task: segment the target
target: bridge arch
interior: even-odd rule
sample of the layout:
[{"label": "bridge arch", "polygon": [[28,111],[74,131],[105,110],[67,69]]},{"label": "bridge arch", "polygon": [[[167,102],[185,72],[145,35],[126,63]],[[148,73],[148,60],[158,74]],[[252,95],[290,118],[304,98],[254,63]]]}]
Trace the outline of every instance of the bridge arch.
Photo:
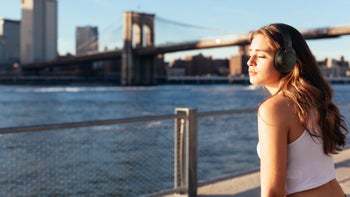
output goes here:
[{"label": "bridge arch", "polygon": [[154,66],[156,55],[139,55],[134,52],[134,48],[141,48],[154,47],[154,15],[152,14],[138,13],[129,11],[124,13],[124,26],[123,35],[124,45],[122,53],[122,59],[121,82],[122,85],[150,85],[155,84],[155,71],[154,73],[155,66]]}]

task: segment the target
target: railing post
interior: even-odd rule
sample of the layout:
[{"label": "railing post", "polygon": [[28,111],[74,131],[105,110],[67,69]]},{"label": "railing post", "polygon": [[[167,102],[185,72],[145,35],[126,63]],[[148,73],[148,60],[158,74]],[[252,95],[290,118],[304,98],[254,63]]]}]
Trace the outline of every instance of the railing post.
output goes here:
[{"label": "railing post", "polygon": [[198,142],[197,137],[198,130],[197,126],[198,118],[197,111],[196,109],[182,108],[176,108],[175,111],[176,115],[175,122],[175,137],[174,158],[174,188],[180,188],[180,193],[187,193],[189,197],[197,197],[197,149]]}]

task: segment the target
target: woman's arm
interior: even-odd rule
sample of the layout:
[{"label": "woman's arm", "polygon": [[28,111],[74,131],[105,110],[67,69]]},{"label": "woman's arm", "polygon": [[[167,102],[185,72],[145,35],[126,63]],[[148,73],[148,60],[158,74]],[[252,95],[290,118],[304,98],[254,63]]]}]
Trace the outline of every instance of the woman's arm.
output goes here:
[{"label": "woman's arm", "polygon": [[288,138],[289,122],[291,112],[287,101],[281,96],[274,96],[266,101],[259,107],[258,114],[258,131],[259,135],[260,157],[260,169],[261,191],[261,197],[281,197],[285,195],[285,183],[287,164],[287,154]]}]

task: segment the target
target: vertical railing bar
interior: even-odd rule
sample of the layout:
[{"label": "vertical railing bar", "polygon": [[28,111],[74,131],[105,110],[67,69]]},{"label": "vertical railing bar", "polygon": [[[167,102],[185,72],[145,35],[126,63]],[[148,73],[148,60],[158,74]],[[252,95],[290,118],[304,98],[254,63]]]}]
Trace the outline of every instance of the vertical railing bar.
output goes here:
[{"label": "vertical railing bar", "polygon": [[184,166],[184,156],[183,152],[184,148],[184,142],[185,138],[184,133],[185,126],[184,123],[185,123],[184,119],[181,118],[180,123],[180,127],[179,140],[180,138],[179,147],[179,158],[182,160],[179,163],[179,169],[181,170],[180,175],[180,179],[179,181],[181,186],[183,186],[185,183],[185,179],[184,181],[185,174],[183,166]]},{"label": "vertical railing bar", "polygon": [[195,109],[188,109],[187,114],[188,114],[187,119],[187,128],[186,130],[187,134],[187,138],[186,140],[187,144],[186,148],[187,154],[186,152],[187,157],[186,161],[187,161],[186,169],[187,173],[187,178],[186,182],[188,187],[188,196],[191,197],[196,197],[197,195],[197,166],[198,134],[198,117],[197,110]]},{"label": "vertical railing bar", "polygon": [[[178,166],[179,160],[179,128],[180,128],[179,124],[179,120],[178,116],[175,116],[174,123],[174,188],[178,188],[179,186],[179,164]],[[178,113],[176,109],[175,110],[175,114],[177,115]]]},{"label": "vertical railing bar", "polygon": [[[185,184],[185,175],[186,175],[184,170],[185,162],[184,156],[185,156],[184,152],[184,148],[185,130],[186,129],[185,124],[186,123],[184,119],[186,116],[182,110],[180,109],[175,109],[176,116],[175,117],[175,133],[174,140],[175,138],[174,149],[174,188],[184,188]],[[188,189],[183,189],[179,191],[182,193]]]},{"label": "vertical railing bar", "polygon": [[[185,189],[180,191],[181,194],[186,194],[190,197],[197,197],[197,140],[197,135],[198,131],[197,125],[198,115],[196,109],[182,108],[176,108],[175,111],[176,115],[175,124],[175,154],[174,170],[175,168],[174,182],[175,188],[182,187]],[[185,115],[180,117],[180,114]]]}]

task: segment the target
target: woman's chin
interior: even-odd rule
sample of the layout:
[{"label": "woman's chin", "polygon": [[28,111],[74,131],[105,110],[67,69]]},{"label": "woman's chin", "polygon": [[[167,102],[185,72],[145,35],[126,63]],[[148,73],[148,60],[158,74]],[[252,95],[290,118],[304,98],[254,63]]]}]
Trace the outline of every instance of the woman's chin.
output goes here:
[{"label": "woman's chin", "polygon": [[250,76],[249,81],[252,85],[259,85],[259,84],[256,79],[255,79],[251,77]]}]

